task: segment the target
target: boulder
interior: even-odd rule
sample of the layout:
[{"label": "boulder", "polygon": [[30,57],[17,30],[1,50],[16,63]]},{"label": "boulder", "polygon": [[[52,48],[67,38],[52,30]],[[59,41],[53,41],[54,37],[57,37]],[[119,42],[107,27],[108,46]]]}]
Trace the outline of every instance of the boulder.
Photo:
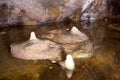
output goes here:
[{"label": "boulder", "polygon": [[61,46],[55,43],[48,40],[31,40],[21,43],[15,43],[11,44],[11,53],[14,57],[26,60],[45,60],[47,59],[55,61],[54,60],[56,61],[57,59],[57,61],[62,60],[62,50]]}]

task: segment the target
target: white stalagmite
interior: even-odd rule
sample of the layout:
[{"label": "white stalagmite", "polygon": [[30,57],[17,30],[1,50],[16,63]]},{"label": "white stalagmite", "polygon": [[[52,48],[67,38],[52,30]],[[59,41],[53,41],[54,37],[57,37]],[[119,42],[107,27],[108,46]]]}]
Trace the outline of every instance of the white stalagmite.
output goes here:
[{"label": "white stalagmite", "polygon": [[69,53],[66,57],[65,63],[65,67],[69,70],[73,71],[75,68],[75,64],[71,55]]},{"label": "white stalagmite", "polygon": [[76,28],[78,27],[73,26],[71,30],[71,33],[74,34],[78,35],[82,33]]},{"label": "white stalagmite", "polygon": [[70,32],[72,33],[70,34],[76,35],[81,37],[81,39],[86,40],[89,38],[85,35],[87,34],[82,33],[76,26],[73,26]]},{"label": "white stalagmite", "polygon": [[30,35],[30,40],[36,40],[37,39],[35,33],[36,32],[31,32]]}]

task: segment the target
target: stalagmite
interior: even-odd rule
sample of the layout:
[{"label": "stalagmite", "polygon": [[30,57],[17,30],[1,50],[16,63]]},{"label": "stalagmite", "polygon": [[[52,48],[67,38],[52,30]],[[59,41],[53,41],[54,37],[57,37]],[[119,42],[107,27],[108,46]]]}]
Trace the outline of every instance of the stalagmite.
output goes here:
[{"label": "stalagmite", "polygon": [[66,57],[65,63],[65,67],[69,70],[74,70],[75,68],[75,64],[71,55],[69,53]]},{"label": "stalagmite", "polygon": [[77,28],[78,27],[73,26],[70,32],[71,34],[76,35],[81,37],[81,39],[88,40],[88,37]]},{"label": "stalagmite", "polygon": [[69,53],[66,57],[65,63],[65,67],[67,70],[66,74],[67,72],[67,77],[70,78],[71,78],[75,69],[75,64],[73,59],[71,55]]},{"label": "stalagmite", "polygon": [[35,33],[36,32],[31,32],[30,35],[30,40],[37,40]]}]

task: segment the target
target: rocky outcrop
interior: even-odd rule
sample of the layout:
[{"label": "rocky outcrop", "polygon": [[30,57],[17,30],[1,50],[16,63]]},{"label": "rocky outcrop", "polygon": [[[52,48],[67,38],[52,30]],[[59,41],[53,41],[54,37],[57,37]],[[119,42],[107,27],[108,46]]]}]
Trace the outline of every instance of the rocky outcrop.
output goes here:
[{"label": "rocky outcrop", "polygon": [[[120,3],[116,1],[110,0],[111,1],[107,0],[28,0],[1,0],[0,3],[0,23],[3,24],[3,23],[10,24],[18,23],[23,24],[29,25],[34,24],[32,25],[39,24],[49,21],[60,21],[65,19],[66,18],[72,19],[73,20],[77,20],[81,19],[84,20],[99,19],[103,19],[107,17],[110,17],[110,15],[119,14],[119,10]],[[115,5],[116,4],[118,5]]]},{"label": "rocky outcrop", "polygon": [[[108,13],[107,8],[107,4],[106,0],[87,0],[85,4],[82,6],[84,7],[82,11],[83,11],[83,13],[81,19],[86,20],[90,18],[91,19],[102,19],[106,17],[107,15],[107,11]],[[85,9],[84,10],[84,8],[85,8]]]},{"label": "rocky outcrop", "polygon": [[[77,6],[81,5],[82,7],[82,4],[81,2],[83,1],[71,0],[67,0],[69,1],[64,0],[58,1],[60,0],[32,0],[28,1],[20,0],[11,0],[7,1],[9,0],[5,1],[7,0],[3,1],[0,3],[4,3],[5,7],[8,9],[5,9],[10,11],[4,13],[8,13],[8,15],[4,17],[7,17],[8,21],[7,19],[7,23],[22,22],[26,22],[30,20],[35,21],[36,21],[36,24],[40,24],[38,23],[54,20],[62,20],[67,17],[71,16],[73,13],[74,12],[75,12],[77,8],[80,8]],[[75,4],[78,2],[80,2],[81,4],[78,5]],[[5,12],[2,9],[3,13]],[[3,4],[2,5],[3,7]]]}]

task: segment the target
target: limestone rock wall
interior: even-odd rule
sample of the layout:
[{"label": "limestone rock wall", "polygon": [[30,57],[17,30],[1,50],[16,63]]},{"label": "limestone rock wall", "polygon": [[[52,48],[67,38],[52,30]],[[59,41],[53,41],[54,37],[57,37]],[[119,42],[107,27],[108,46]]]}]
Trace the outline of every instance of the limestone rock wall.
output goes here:
[{"label": "limestone rock wall", "polygon": [[[111,1],[107,0],[1,0],[0,3],[0,24],[11,24],[22,23],[27,24],[31,23],[34,24],[38,24],[49,21],[55,21],[64,20],[66,18],[77,20],[81,19],[83,20],[87,20],[89,15],[92,19],[102,19],[104,18],[113,11],[115,10],[117,13],[117,8],[120,8],[118,7],[114,8],[116,2],[112,0]],[[119,7],[119,3],[117,3],[118,5]],[[31,21],[33,22],[28,22]],[[109,6],[109,10],[108,8]]]}]

